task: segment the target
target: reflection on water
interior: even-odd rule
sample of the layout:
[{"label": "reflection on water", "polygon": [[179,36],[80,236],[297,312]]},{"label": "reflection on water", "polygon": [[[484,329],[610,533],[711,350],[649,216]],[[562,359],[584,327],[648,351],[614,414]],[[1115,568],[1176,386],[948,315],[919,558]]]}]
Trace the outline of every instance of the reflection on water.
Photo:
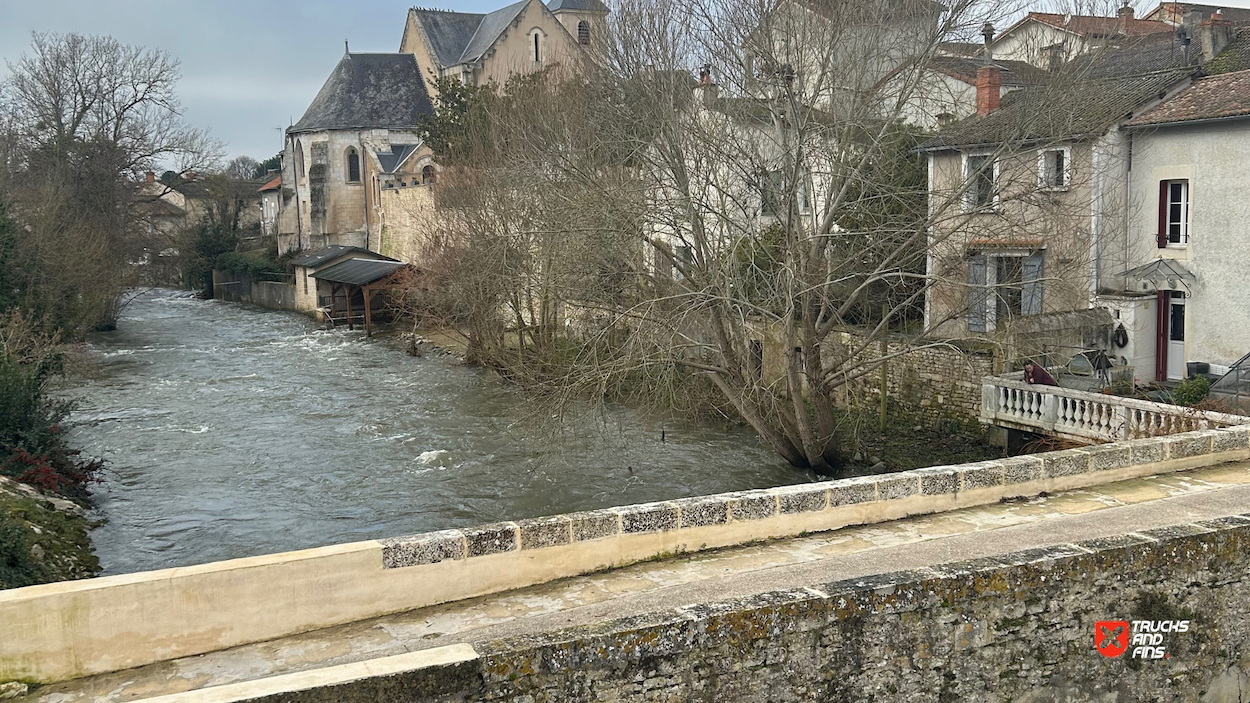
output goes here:
[{"label": "reflection on water", "polygon": [[666,425],[663,443],[659,426],[623,409],[566,419],[554,430],[537,427],[520,393],[475,371],[437,359],[408,357],[386,341],[365,340],[359,332],[319,329],[309,318],[213,301],[198,301],[169,290],[145,294],[127,307],[116,331],[92,338],[101,372],[71,393],[82,399],[72,439],[87,452],[110,461],[107,483],[95,490],[104,524],[92,534],[106,573],[154,569],[351,541],[609,506],[805,481],[814,478],[785,465],[749,432]]}]

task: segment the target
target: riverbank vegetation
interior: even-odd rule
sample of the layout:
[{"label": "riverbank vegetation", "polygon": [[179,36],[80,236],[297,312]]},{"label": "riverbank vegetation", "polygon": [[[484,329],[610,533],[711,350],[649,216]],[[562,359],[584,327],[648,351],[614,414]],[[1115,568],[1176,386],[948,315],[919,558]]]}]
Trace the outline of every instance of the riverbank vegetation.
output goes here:
[{"label": "riverbank vegetation", "polygon": [[219,146],[204,132],[186,125],[175,90],[179,63],[162,51],[126,45],[108,37],[35,33],[28,51],[8,66],[8,75],[0,84],[0,478],[0,587],[93,575],[98,567],[91,553],[82,509],[89,499],[88,485],[100,478],[102,462],[82,456],[67,443],[65,422],[71,406],[49,395],[49,384],[63,372],[63,344],[77,342],[89,331],[114,328],[128,288],[144,284],[154,262],[174,245],[158,225],[160,186],[147,180],[145,173],[173,167],[178,173],[215,164]]}]

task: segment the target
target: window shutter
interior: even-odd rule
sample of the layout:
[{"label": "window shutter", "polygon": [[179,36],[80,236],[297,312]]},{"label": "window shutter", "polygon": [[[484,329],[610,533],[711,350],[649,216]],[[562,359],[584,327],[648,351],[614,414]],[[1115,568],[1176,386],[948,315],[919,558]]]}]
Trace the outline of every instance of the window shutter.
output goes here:
[{"label": "window shutter", "polygon": [[1042,313],[1042,295],[1043,291],[1042,272],[1042,254],[1039,252],[1026,257],[1023,262],[1022,271],[1022,295],[1021,314],[1026,315],[1036,315]]},{"label": "window shutter", "polygon": [[986,332],[987,294],[986,284],[987,280],[987,257],[980,255],[970,257],[968,266],[969,302],[967,316],[967,325],[970,332]]},{"label": "window shutter", "polygon": [[1159,188],[1158,215],[1158,225],[1157,244],[1158,248],[1165,248],[1168,243],[1167,221],[1168,215],[1168,181],[1159,181]]}]

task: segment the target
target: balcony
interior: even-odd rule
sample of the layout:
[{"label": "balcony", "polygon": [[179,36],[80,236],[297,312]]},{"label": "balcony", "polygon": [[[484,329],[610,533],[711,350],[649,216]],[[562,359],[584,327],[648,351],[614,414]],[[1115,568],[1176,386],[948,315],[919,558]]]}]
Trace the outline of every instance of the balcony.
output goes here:
[{"label": "balcony", "polygon": [[1165,435],[1196,430],[1250,424],[1250,417],[1194,409],[1182,406],[1133,399],[1054,386],[1032,385],[1023,382],[1022,373],[983,378],[980,421],[984,424],[1086,442],[1104,442]]}]

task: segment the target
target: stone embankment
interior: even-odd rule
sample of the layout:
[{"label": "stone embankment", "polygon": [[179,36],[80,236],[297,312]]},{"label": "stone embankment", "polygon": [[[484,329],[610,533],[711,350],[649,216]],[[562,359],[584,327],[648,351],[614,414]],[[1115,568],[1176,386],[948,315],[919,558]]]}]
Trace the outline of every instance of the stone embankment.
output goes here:
[{"label": "stone embankment", "polygon": [[0,475],[0,589],[40,583],[90,578],[99,572],[99,563],[92,550],[88,532],[91,526],[85,509],[69,500],[46,494],[30,486]]}]

